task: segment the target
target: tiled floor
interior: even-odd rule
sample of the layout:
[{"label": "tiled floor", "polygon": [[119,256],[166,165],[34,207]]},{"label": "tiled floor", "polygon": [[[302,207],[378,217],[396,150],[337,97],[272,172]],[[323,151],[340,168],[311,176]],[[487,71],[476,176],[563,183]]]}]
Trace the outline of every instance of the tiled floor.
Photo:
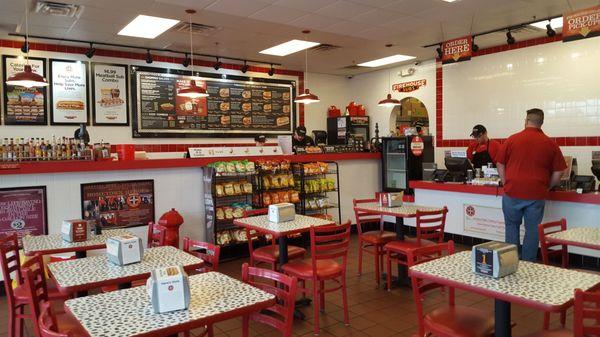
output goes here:
[{"label": "tiled floor", "polygon": [[[371,255],[365,255],[363,265],[363,272],[362,276],[357,276],[357,239],[353,237],[348,266],[348,292],[350,316],[350,327],[343,325],[343,315],[340,292],[327,294],[325,313],[321,315],[321,332],[320,337],[341,336],[350,336],[354,337],[363,336],[381,337],[398,336],[412,336],[416,331],[416,323],[415,308],[411,290],[407,288],[394,289],[390,292],[375,287],[375,282]],[[513,305],[512,318],[516,325],[513,331],[513,336],[519,336],[541,329],[543,314],[533,310]],[[493,315],[493,301],[474,294],[457,291],[457,304],[473,306],[488,311]],[[234,337],[242,336],[241,327],[241,319],[234,319],[215,324],[215,336],[220,337]],[[313,327],[312,306],[299,309],[307,315],[305,320],[295,320],[293,332],[295,336],[313,336],[312,331]],[[239,278],[242,263],[246,261],[242,259],[220,264],[220,271]],[[268,337],[281,335],[269,327],[252,323],[250,337],[263,336]],[[3,297],[0,301],[0,337],[7,336],[7,324],[6,301]],[[425,310],[429,310],[444,302],[445,298],[443,294],[435,292],[425,299]],[[558,325],[558,315],[553,315],[553,327]],[[30,328],[26,336],[32,336]]]}]

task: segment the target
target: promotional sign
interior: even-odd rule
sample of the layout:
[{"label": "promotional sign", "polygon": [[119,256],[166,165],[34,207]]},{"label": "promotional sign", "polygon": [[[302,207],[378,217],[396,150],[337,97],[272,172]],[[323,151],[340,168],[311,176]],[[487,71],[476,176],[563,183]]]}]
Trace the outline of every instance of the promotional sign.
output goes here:
[{"label": "promotional sign", "polygon": [[[463,225],[463,229],[465,233],[471,233],[475,237],[480,237],[493,240],[501,241],[505,241],[505,225],[503,213],[501,208],[492,207],[469,204],[464,204],[463,207],[464,220]],[[521,239],[523,239],[525,231],[523,226],[521,226]]]},{"label": "promotional sign", "polygon": [[192,147],[188,148],[188,154],[190,158],[219,157],[257,156],[280,155],[284,154],[280,146],[254,146],[250,147],[214,147],[194,148]]},{"label": "promotional sign", "polygon": [[424,148],[424,143],[421,137],[417,136],[415,136],[412,140],[410,146],[412,154],[418,157],[422,155]]},{"label": "promotional sign", "polygon": [[95,63],[91,63],[93,103],[93,116],[92,120],[94,125],[122,125],[124,126],[129,124],[128,80],[128,66],[126,65]]},{"label": "promotional sign", "polygon": [[36,187],[25,187],[0,189],[0,235],[8,235],[13,233],[17,233],[19,240],[19,244],[21,244],[21,238],[26,235],[43,235],[47,234],[47,218],[46,195],[46,186],[38,186]]},{"label": "promotional sign", "polygon": [[403,93],[411,92],[417,90],[422,86],[426,86],[426,79],[420,79],[422,80],[417,80],[406,82],[399,83],[395,84],[392,85],[392,90],[395,91]]},{"label": "promotional sign", "polygon": [[[137,138],[144,137],[183,137],[243,135],[248,136],[255,134],[292,134],[293,127],[295,83],[291,81],[255,78],[227,75],[203,74],[193,77],[187,72],[175,70],[141,67],[132,67],[133,136]],[[177,96],[178,91],[190,85],[192,79],[196,80],[196,85],[205,88],[210,96],[203,98],[191,98]]]},{"label": "promotional sign", "polygon": [[564,14],[563,17],[562,38],[563,42],[567,42],[591,37],[600,36],[600,6],[597,6]]},{"label": "promotional sign", "polygon": [[46,87],[28,88],[17,86],[7,85],[6,80],[10,77],[16,74],[24,71],[24,66],[28,63],[31,67],[33,72],[42,76],[46,77],[45,59],[37,58],[29,58],[28,61],[22,57],[10,56],[4,55],[3,60],[4,108],[4,123],[7,125],[47,125],[47,111],[46,106],[47,92]]},{"label": "promotional sign", "polygon": [[83,219],[94,220],[104,228],[117,228],[147,225],[149,222],[154,221],[154,180],[138,180],[136,181],[123,181],[81,184],[82,214]]},{"label": "promotional sign", "polygon": [[73,124],[88,123],[88,90],[87,79],[88,63],[79,61],[58,60],[50,59],[51,86],[51,111],[52,115],[51,124],[59,125],[62,124]]},{"label": "promotional sign", "polygon": [[452,63],[470,60],[472,53],[472,36],[463,37],[451,40],[442,43],[442,64]]}]

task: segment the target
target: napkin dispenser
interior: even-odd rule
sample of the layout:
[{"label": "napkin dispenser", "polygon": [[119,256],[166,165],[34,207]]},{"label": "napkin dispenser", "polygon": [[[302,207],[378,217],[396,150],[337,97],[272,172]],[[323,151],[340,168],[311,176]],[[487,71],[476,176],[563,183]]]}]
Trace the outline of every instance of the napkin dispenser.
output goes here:
[{"label": "napkin dispenser", "polygon": [[404,192],[398,192],[396,193],[380,193],[380,199],[379,197],[380,205],[380,206],[385,207],[401,207],[403,204],[403,198]]},{"label": "napkin dispenser", "polygon": [[190,290],[188,277],[184,270],[181,266],[173,266],[169,267],[161,268],[152,271],[151,276],[147,281],[147,290],[150,297],[154,313],[163,313],[180,310],[188,309],[190,301]]},{"label": "napkin dispenser", "polygon": [[63,240],[69,242],[82,242],[87,240],[91,235],[91,231],[92,227],[88,220],[78,219],[72,220],[64,220],[61,227],[61,235]]},{"label": "napkin dispenser", "polygon": [[269,217],[269,221],[272,222],[278,223],[282,222],[291,221],[295,219],[295,208],[294,204],[290,203],[278,203],[280,204],[269,205],[268,211]]},{"label": "napkin dispenser", "polygon": [[516,272],[518,268],[519,259],[517,245],[492,241],[481,244],[472,247],[472,269],[474,273],[495,278],[500,278]]},{"label": "napkin dispenser", "polygon": [[106,240],[106,251],[109,261],[114,264],[121,266],[141,262],[143,255],[143,247],[141,238],[130,235],[123,235],[119,236],[111,237]]}]

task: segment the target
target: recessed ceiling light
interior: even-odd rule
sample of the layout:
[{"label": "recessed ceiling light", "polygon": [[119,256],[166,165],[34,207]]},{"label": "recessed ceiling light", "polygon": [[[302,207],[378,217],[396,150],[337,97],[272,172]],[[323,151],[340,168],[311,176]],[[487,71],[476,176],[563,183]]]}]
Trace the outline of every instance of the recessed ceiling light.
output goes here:
[{"label": "recessed ceiling light", "polygon": [[139,15],[133,20],[117,34],[120,35],[144,38],[151,39],[155,38],[178,23],[180,20],[176,20],[144,15]]},{"label": "recessed ceiling light", "polygon": [[389,64],[396,63],[413,59],[416,57],[412,56],[410,56],[397,54],[395,55],[375,60],[362,63],[358,64],[358,66],[367,67],[377,67]]},{"label": "recessed ceiling light", "polygon": [[261,54],[265,54],[279,56],[284,56],[303,50],[319,45],[321,43],[294,39],[290,41],[280,44],[270,48],[260,51]]},{"label": "recessed ceiling light", "polygon": [[461,1],[459,0],[441,0],[448,3],[452,3],[457,1]]},{"label": "recessed ceiling light", "polygon": [[[562,17],[558,17],[550,20],[550,24],[553,29],[555,29],[562,28],[563,24],[563,19]],[[542,20],[544,21],[540,21],[533,23],[530,24],[530,25],[540,29],[544,29],[545,30],[548,23],[548,20]]]}]

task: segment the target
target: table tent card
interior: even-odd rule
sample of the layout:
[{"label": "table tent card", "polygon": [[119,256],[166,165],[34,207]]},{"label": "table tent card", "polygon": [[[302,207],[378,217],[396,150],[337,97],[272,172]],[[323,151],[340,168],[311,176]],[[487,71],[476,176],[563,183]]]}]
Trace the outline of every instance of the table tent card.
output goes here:
[{"label": "table tent card", "polygon": [[182,266],[172,266],[153,270],[150,277],[147,282],[147,290],[155,313],[163,313],[188,309],[190,301],[190,289],[188,277]]},{"label": "table tent card", "polygon": [[107,249],[107,256],[109,261],[117,265],[121,266],[140,262],[143,257],[143,247],[141,238],[130,235],[122,235],[113,237],[107,239],[106,243]]},{"label": "table tent card", "polygon": [[61,229],[61,233],[63,241],[72,242],[82,242],[87,240],[91,235],[90,231],[92,226],[87,220],[79,219],[73,220],[64,220]]},{"label": "table tent card", "polygon": [[513,244],[492,241],[481,244],[472,247],[472,271],[480,275],[489,276],[496,278],[500,278],[516,272],[518,268],[519,260],[517,247]]},{"label": "table tent card", "polygon": [[268,211],[269,213],[269,221],[272,222],[277,223],[289,221],[293,221],[295,218],[295,208],[294,204],[290,203],[278,203],[280,204],[269,205]]},{"label": "table tent card", "polygon": [[388,208],[397,207],[401,207],[403,204],[403,198],[404,192],[399,192],[397,193],[381,193],[380,196],[379,201],[379,205],[383,207],[390,207]]}]

